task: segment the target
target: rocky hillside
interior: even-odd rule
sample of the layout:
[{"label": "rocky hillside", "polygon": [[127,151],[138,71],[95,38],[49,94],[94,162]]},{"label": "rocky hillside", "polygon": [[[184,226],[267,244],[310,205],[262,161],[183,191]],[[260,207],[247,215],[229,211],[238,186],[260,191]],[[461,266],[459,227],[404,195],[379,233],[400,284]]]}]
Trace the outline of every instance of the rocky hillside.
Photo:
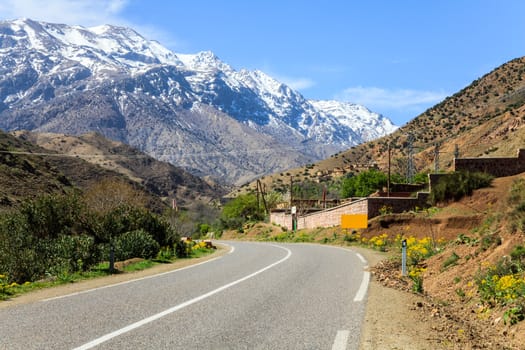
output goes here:
[{"label": "rocky hillside", "polygon": [[[518,149],[525,147],[525,57],[521,57],[504,64],[473,82],[468,86],[423,113],[391,134],[350,148],[319,162],[315,162],[306,166],[267,176],[262,180],[268,188],[281,187],[289,182],[290,176],[294,176],[296,181],[311,180],[315,181],[338,176],[376,166],[386,171],[388,164],[388,150],[390,144],[392,172],[407,174],[410,148],[409,138],[412,137],[413,165],[414,173],[427,171],[434,172],[436,165],[435,159],[436,149],[439,153],[437,165],[440,171],[446,171],[451,169],[455,152],[461,157],[477,157],[490,156],[515,157]],[[250,188],[256,188],[253,183]]]},{"label": "rocky hillside", "polygon": [[[96,133],[91,133],[78,136],[72,136],[61,134],[22,132],[12,132],[18,139],[27,141],[36,144],[47,151],[61,155],[59,169],[63,171],[72,169],[66,173],[69,178],[93,177],[92,181],[96,181],[106,177],[106,173],[119,175],[143,188],[169,205],[174,201],[180,207],[190,207],[198,203],[208,203],[214,200],[218,200],[226,189],[214,184],[210,184],[199,178],[192,175],[187,172],[168,163],[159,161],[123,143],[109,140]],[[67,165],[71,163],[80,163],[87,163],[84,168],[100,169],[100,176],[90,175],[90,171],[86,170],[87,174],[83,174],[83,170],[76,165]],[[79,182],[80,186],[85,187],[90,183]]]},{"label": "rocky hillside", "polygon": [[108,138],[126,143],[158,159],[182,167],[199,176],[212,176],[219,182],[240,184],[260,176],[322,159],[338,151],[392,132],[396,128],[388,119],[361,106],[330,101],[309,101],[292,89],[259,71],[235,70],[210,52],[203,52],[193,55],[175,54],[156,42],[147,40],[131,29],[106,25],[92,28],[37,22],[27,19],[0,22],[0,127],[6,130],[26,130],[80,135],[94,130]]},{"label": "rocky hillside", "polygon": [[59,194],[77,190],[86,190],[102,179],[126,183],[134,187],[143,194],[151,209],[159,210],[166,205],[158,197],[145,190],[127,177],[118,173],[90,163],[75,157],[66,157],[38,146],[28,141],[0,132],[0,210],[7,209],[16,205],[25,200],[45,194]]}]

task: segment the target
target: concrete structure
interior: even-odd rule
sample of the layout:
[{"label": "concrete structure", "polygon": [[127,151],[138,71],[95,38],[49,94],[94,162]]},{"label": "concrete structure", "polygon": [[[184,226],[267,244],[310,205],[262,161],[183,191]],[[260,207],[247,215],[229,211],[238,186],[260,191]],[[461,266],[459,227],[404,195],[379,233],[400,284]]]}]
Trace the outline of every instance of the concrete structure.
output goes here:
[{"label": "concrete structure", "polygon": [[[341,224],[341,216],[344,214],[365,214],[370,218],[380,215],[382,211],[396,213],[400,213],[418,208],[423,208],[428,206],[428,193],[421,192],[417,194],[417,197],[408,198],[404,197],[371,197],[354,200],[333,208],[300,216],[297,219],[297,229],[337,226]],[[290,210],[283,210],[279,211],[274,211],[270,213],[270,221],[275,224],[279,225],[290,230],[292,229],[292,216]]]},{"label": "concrete structure", "polygon": [[[390,197],[386,196],[378,197],[369,197],[351,201],[332,208],[299,216],[297,219],[297,229],[337,226],[341,224],[341,216],[344,214],[366,214],[369,219],[377,216],[384,212],[398,213],[427,207],[430,193],[426,192],[419,192],[416,197],[396,197],[395,193],[391,193]],[[458,158],[454,159],[454,171],[484,172],[497,177],[511,176],[525,172],[525,149],[519,149],[516,157],[469,158]],[[271,212],[270,217],[271,222],[291,230],[292,228],[292,216],[289,209]],[[429,174],[429,188],[438,183],[440,178],[447,176],[447,174]]]},{"label": "concrete structure", "polygon": [[519,149],[517,153],[517,157],[494,157],[490,158],[486,157],[478,158],[458,158],[454,159],[454,167],[455,171],[459,171],[482,172],[490,174],[496,177],[502,177],[516,175],[525,172],[525,149]]}]

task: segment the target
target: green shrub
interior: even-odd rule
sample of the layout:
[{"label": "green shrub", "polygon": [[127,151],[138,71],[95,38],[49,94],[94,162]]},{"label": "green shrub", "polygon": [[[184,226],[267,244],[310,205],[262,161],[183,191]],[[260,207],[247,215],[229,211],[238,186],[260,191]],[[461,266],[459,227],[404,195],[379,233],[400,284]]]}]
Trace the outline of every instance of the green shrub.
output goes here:
[{"label": "green shrub", "polygon": [[264,210],[259,205],[256,194],[249,194],[239,195],[239,196],[231,200],[223,206],[223,209],[220,218],[222,226],[226,228],[241,230],[244,224],[251,221],[259,221],[264,219]]},{"label": "green shrub", "polygon": [[473,190],[489,186],[490,186],[494,177],[486,173],[474,172],[456,172],[442,177],[436,185],[432,186],[432,190],[430,195],[430,199],[433,204],[450,200],[458,200],[467,195],[472,195]]},{"label": "green shrub", "polygon": [[3,216],[0,221],[0,271],[8,276],[10,282],[15,282],[20,283],[33,280],[44,276],[46,270],[46,266],[42,264],[42,259],[36,251],[38,240],[30,234],[27,228],[27,222],[22,215],[15,213],[10,213]]},{"label": "green shrub", "polygon": [[454,252],[443,262],[442,267],[443,269],[447,269],[449,267],[457,264],[457,261],[461,258]]},{"label": "green shrub", "polygon": [[120,261],[132,258],[140,258],[149,259],[155,257],[158,253],[160,249],[159,243],[154,239],[152,235],[141,229],[127,232],[119,236],[115,241],[115,260]]},{"label": "green shrub", "polygon": [[62,265],[62,266],[66,265],[69,272],[85,271],[100,261],[100,251],[95,244],[94,236],[80,235],[72,236],[62,235],[53,241],[52,254],[55,261],[51,261],[52,264]]},{"label": "green shrub", "polygon": [[82,215],[86,212],[78,196],[73,193],[68,195],[45,195],[34,200],[24,202],[19,211],[27,226],[27,229],[33,236],[41,238],[55,238],[62,234],[69,235],[89,230]]},{"label": "green shrub", "polygon": [[102,259],[109,257],[109,242],[115,243],[117,259],[126,259],[132,257],[152,258],[157,255],[160,246],[172,246],[180,239],[167,221],[145,209],[123,204],[106,212],[90,212],[77,195],[68,193],[67,195],[48,195],[25,202],[17,209],[4,213],[0,218],[0,272],[6,274],[11,281],[19,283],[34,281],[46,277],[56,277],[62,280],[70,278],[72,273],[88,270]]},{"label": "green shrub", "polygon": [[175,252],[177,257],[180,258],[187,258],[191,256],[193,244],[194,244],[193,241],[183,240],[179,240],[175,246]]},{"label": "green shrub", "polygon": [[126,232],[138,230],[143,230],[150,234],[157,242],[161,246],[172,245],[180,238],[171,228],[167,221],[145,209],[126,205],[122,205],[98,217],[100,224],[97,231],[97,235],[100,240],[104,242],[109,242],[113,237],[117,237]]},{"label": "green shrub", "polygon": [[174,249],[170,247],[161,247],[155,259],[156,261],[163,262],[170,262],[175,256],[176,258],[176,253]]}]

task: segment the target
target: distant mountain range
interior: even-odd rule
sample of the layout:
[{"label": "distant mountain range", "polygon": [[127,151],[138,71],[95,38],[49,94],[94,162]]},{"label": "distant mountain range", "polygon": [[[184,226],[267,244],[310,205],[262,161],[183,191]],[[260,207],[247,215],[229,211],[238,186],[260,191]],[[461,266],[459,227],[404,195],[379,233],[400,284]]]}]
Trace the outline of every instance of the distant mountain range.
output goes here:
[{"label": "distant mountain range", "polygon": [[[266,176],[260,181],[268,189],[283,189],[289,182],[291,175],[296,182],[321,182],[335,174],[355,173],[371,168],[378,168],[385,172],[408,175],[410,169],[413,174],[418,173],[446,172],[454,169],[454,158],[483,157],[516,157],[518,149],[525,149],[525,57],[519,57],[505,63],[472,82],[472,83],[424,112],[393,133],[365,143],[360,144],[315,163]],[[255,189],[256,183],[252,182],[249,186],[244,186],[243,191]]]},{"label": "distant mountain range", "polygon": [[147,40],[132,29],[107,25],[91,28],[22,20],[0,22],[0,128],[7,130],[27,130],[78,135],[95,131],[111,139],[126,143],[158,159],[182,167],[199,176],[207,176],[228,184],[241,184],[262,176],[323,159],[334,153],[388,134],[398,129],[389,119],[358,105],[333,101],[312,101],[260,71],[236,70],[220,60],[211,52],[202,52],[194,55],[176,54],[154,41]]}]

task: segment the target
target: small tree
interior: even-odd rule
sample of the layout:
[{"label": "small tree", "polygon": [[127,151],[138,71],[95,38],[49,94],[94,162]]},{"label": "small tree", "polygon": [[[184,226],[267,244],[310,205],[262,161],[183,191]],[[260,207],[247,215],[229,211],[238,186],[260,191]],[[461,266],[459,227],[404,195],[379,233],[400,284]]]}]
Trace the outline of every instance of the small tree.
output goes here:
[{"label": "small tree", "polygon": [[241,229],[244,223],[251,221],[255,221],[264,219],[264,210],[258,206],[256,194],[243,194],[233,199],[224,205],[220,218],[221,222],[225,228],[230,228]]},{"label": "small tree", "polygon": [[362,172],[355,176],[348,177],[343,180],[341,186],[341,198],[355,197],[364,197],[368,196],[378,190],[380,190],[387,185],[388,179],[386,175],[378,170],[374,169],[370,169],[370,170]]},{"label": "small tree", "polygon": [[432,189],[430,199],[433,204],[449,200],[459,200],[464,196],[472,194],[473,190],[489,186],[490,186],[494,177],[486,173],[476,172],[455,172],[445,176],[443,176],[436,185],[432,186]]},{"label": "small tree", "polygon": [[84,194],[84,201],[91,210],[98,213],[107,213],[115,209],[124,205],[129,205],[137,207],[145,207],[146,200],[143,193],[137,190],[127,183],[120,181],[109,179],[104,179],[93,186]]}]

